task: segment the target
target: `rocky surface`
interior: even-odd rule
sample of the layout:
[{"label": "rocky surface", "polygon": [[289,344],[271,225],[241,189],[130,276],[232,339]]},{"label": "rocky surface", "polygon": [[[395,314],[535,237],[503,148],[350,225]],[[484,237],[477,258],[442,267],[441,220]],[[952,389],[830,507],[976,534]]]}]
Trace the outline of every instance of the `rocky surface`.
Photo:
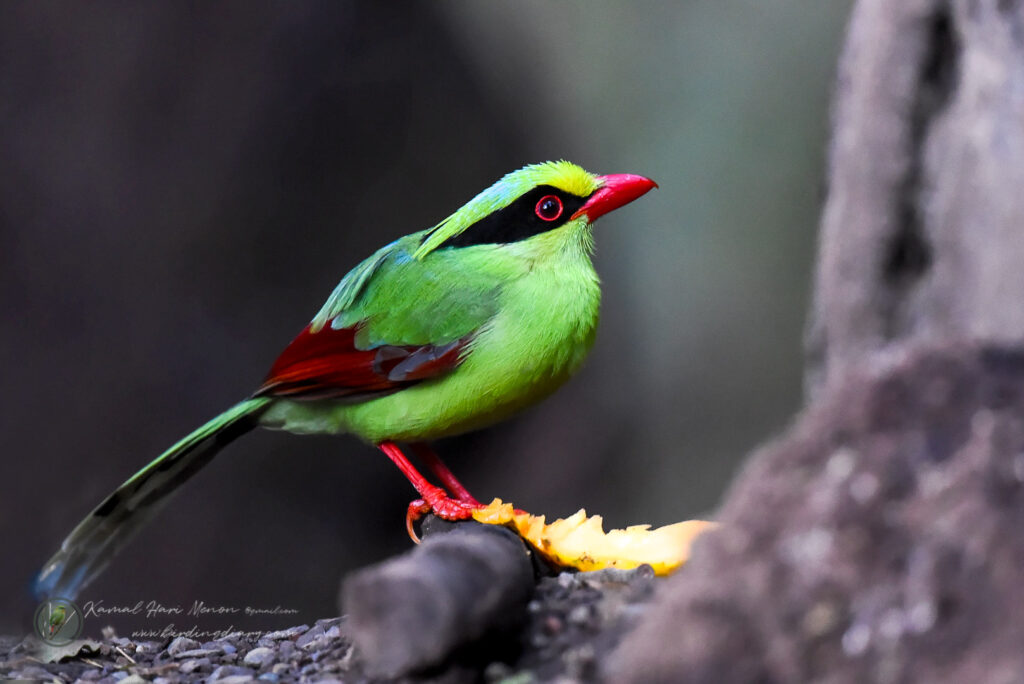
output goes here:
[{"label": "rocky surface", "polygon": [[204,680],[230,684],[249,681],[276,682],[315,681],[386,681],[454,683],[484,681],[492,682],[589,681],[596,675],[601,655],[608,652],[646,611],[657,580],[648,566],[632,571],[603,571],[575,574],[565,573],[540,579],[517,630],[492,635],[461,648],[442,664],[430,670],[392,679],[368,676],[363,659],[353,646],[345,619],[334,618],[267,634],[257,639],[234,635],[204,643],[182,637],[172,640],[135,642],[109,634],[102,641],[61,663],[43,663],[30,642],[10,638],[0,642],[0,676],[15,679],[97,682],[101,684],[132,684],[146,680],[160,684]]},{"label": "rocky surface", "polygon": [[621,646],[604,673],[613,682],[1019,682],[1024,671],[1024,534],[1024,350],[964,345],[889,354],[850,378],[806,412],[786,436],[756,454],[728,494],[720,516],[721,528],[698,539],[686,571],[664,583],[657,606]]}]

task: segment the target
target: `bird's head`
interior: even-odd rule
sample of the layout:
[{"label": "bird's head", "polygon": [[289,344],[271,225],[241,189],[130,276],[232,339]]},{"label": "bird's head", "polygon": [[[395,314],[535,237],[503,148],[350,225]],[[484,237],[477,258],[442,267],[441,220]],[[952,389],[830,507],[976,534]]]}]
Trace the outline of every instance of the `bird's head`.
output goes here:
[{"label": "bird's head", "polygon": [[570,162],[558,161],[529,165],[506,175],[428,232],[413,257],[421,259],[437,249],[481,245],[501,245],[539,239],[549,242],[581,242],[589,247],[590,225],[599,217],[636,199],[658,185],[646,177],[629,174],[595,175]]}]

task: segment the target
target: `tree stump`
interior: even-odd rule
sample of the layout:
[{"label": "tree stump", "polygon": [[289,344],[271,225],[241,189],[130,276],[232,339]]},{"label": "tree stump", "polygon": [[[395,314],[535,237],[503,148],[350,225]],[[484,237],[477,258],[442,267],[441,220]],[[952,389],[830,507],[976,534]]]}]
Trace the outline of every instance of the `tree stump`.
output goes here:
[{"label": "tree stump", "polygon": [[720,516],[723,527],[697,542],[691,562],[663,588],[658,605],[605,665],[609,682],[825,681],[1015,681],[1024,669],[1024,619],[1015,608],[1024,595],[1024,541],[1019,532],[1024,503],[1024,3],[1014,0],[860,0],[854,7],[835,92],[828,181],[807,346],[807,408],[787,434],[754,455],[726,497]]}]

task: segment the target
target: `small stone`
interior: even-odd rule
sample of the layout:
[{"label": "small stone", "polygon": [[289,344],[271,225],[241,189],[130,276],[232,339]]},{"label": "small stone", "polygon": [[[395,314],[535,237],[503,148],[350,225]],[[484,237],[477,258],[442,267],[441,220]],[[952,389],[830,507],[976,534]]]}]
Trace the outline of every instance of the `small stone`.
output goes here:
[{"label": "small stone", "polygon": [[250,682],[254,680],[253,676],[250,674],[248,675],[232,675],[216,680],[224,684],[241,684],[245,682]]},{"label": "small stone", "polygon": [[221,649],[213,649],[199,648],[195,649],[182,651],[172,655],[177,658],[200,658],[221,654]]},{"label": "small stone", "polygon": [[274,640],[292,639],[303,633],[309,629],[309,625],[300,625],[289,629],[272,632],[265,635],[266,638]]},{"label": "small stone", "polygon": [[588,625],[591,621],[592,612],[590,605],[579,605],[572,609],[568,614],[567,619],[569,623],[580,627]]},{"label": "small stone", "polygon": [[291,667],[286,663],[277,663],[271,668],[271,672],[275,674],[279,674],[287,672]]},{"label": "small stone", "polygon": [[558,575],[557,581],[560,586],[567,589],[576,587],[579,583],[576,575],[568,572],[564,572]]},{"label": "small stone", "polygon": [[822,601],[817,603],[806,612],[801,622],[804,634],[813,638],[818,638],[828,633],[837,624],[839,617],[838,609],[835,605],[829,602]]},{"label": "small stone", "polygon": [[179,667],[180,671],[185,674],[190,674],[198,669],[210,667],[212,661],[208,658],[198,658],[184,661]]},{"label": "small stone", "polygon": [[209,678],[211,680],[220,680],[234,676],[246,676],[252,679],[252,672],[249,668],[233,665],[222,665],[213,670]]},{"label": "small stone", "polygon": [[266,672],[268,673],[261,674],[258,678],[259,680],[272,682],[276,683],[280,680],[280,676],[272,672]]},{"label": "small stone", "polygon": [[132,674],[127,676],[120,680],[122,684],[147,684],[148,680],[137,674]]},{"label": "small stone", "polygon": [[324,636],[332,639],[340,637],[341,633],[340,626],[336,624],[331,626],[325,631]]},{"label": "small stone", "polygon": [[181,653],[189,651],[194,651],[200,649],[201,645],[198,641],[182,636],[174,639],[168,646],[166,650],[173,657],[177,657]]},{"label": "small stone", "polygon": [[590,644],[586,644],[578,648],[567,651],[562,658],[567,673],[571,678],[581,681],[593,681],[595,677],[596,663],[595,653],[593,648]]},{"label": "small stone", "polygon": [[300,648],[305,648],[318,638],[324,635],[325,631],[324,626],[317,625],[310,629],[296,640],[296,646]]},{"label": "small stone", "polygon": [[289,659],[296,649],[295,644],[291,641],[285,640],[280,643],[278,650],[279,658],[283,660]]},{"label": "small stone", "polygon": [[850,657],[856,657],[864,654],[870,644],[871,638],[871,631],[869,627],[861,622],[850,627],[844,634],[841,639],[842,650]]},{"label": "small stone", "polygon": [[261,647],[249,651],[244,657],[243,662],[248,665],[252,665],[258,667],[262,667],[268,664],[274,660],[275,654],[271,648]]}]

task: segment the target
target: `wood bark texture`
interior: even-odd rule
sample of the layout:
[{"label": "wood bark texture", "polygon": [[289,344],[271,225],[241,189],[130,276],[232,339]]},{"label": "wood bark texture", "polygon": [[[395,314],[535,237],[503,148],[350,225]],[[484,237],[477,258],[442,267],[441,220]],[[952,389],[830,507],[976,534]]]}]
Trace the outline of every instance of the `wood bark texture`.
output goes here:
[{"label": "wood bark texture", "polygon": [[808,340],[808,387],[810,396],[867,356],[904,341],[938,341],[961,337],[1015,342],[1024,336],[1024,5],[1016,0],[862,0],[855,6],[837,80],[828,179]]}]

